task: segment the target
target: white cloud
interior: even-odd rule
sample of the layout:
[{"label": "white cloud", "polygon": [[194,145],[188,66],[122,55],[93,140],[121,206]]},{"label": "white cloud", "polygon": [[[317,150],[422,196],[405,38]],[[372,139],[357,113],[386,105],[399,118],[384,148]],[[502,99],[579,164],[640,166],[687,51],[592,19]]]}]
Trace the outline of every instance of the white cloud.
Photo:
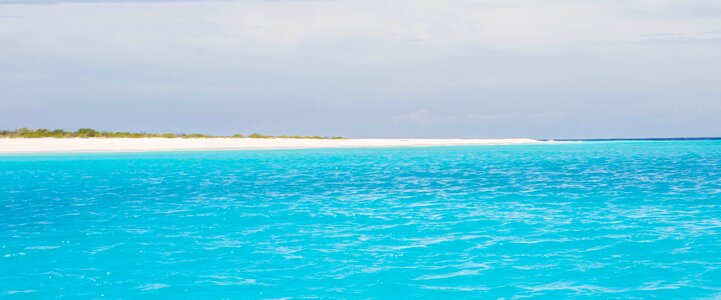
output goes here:
[{"label": "white cloud", "polygon": [[[352,1],[258,1],[127,3],[105,3],[100,4],[70,3],[49,6],[27,5],[3,5],[4,13],[24,17],[0,20],[0,41],[20,52],[50,52],[68,55],[108,57],[130,55],[136,58],[147,57],[153,59],[174,58],[190,59],[203,51],[232,57],[241,52],[272,52],[310,45],[323,45],[331,49],[350,43],[362,43],[371,55],[379,47],[383,47],[383,55],[398,56],[409,55],[405,48],[415,44],[438,53],[468,46],[477,46],[515,52],[531,52],[546,49],[580,48],[591,49],[600,45],[632,42],[644,35],[671,32],[685,34],[721,29],[721,18],[671,19],[664,16],[669,9],[681,6],[680,1],[539,1],[525,0],[503,1],[440,0]],[[660,17],[653,19],[637,17],[639,11]],[[720,7],[711,2],[703,1],[707,7]]]}]

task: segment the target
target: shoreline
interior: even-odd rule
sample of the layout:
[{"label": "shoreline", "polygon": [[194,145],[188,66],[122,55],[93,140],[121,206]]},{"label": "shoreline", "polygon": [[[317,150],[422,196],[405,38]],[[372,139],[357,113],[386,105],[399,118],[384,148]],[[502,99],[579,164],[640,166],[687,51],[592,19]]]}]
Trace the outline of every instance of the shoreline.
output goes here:
[{"label": "shoreline", "polygon": [[545,141],[524,138],[506,139],[307,139],[285,138],[262,139],[254,138],[0,138],[0,154],[64,153],[111,152],[144,152],[167,151],[204,150],[210,151],[237,150],[309,149],[320,148],[362,148],[395,147],[445,146],[515,145],[549,143]]}]

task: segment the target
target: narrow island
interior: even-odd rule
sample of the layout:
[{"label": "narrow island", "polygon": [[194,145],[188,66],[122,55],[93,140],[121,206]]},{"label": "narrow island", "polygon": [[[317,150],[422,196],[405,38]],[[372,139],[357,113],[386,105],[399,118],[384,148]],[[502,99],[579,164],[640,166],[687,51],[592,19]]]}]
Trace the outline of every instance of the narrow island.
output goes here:
[{"label": "narrow island", "polygon": [[247,135],[239,134],[228,136],[220,136],[194,133],[190,134],[178,133],[151,133],[100,131],[89,128],[82,128],[75,131],[21,128],[16,130],[0,130],[0,154],[43,153],[82,152],[126,152],[200,150],[249,150],[278,149],[372,147],[436,146],[509,145],[543,143],[543,141],[525,138],[499,139],[355,139],[340,137],[307,136],[299,135],[282,135],[274,136],[255,133]]}]

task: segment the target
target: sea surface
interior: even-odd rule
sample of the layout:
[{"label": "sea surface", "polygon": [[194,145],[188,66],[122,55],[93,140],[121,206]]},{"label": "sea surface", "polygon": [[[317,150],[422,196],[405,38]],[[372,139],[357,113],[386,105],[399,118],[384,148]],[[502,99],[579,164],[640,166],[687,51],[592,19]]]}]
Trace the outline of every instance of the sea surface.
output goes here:
[{"label": "sea surface", "polygon": [[700,141],[634,141],[574,142],[539,145],[189,152],[0,155],[0,299],[30,299],[53,298],[78,299],[108,298],[285,299],[427,298],[431,299],[506,298],[721,298],[721,140]]}]

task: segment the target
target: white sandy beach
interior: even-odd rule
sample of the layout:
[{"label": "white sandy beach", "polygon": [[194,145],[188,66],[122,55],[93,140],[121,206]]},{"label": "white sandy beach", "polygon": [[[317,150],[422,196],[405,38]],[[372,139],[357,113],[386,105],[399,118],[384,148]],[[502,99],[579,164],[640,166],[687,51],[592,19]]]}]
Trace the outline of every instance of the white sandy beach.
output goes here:
[{"label": "white sandy beach", "polygon": [[324,148],[368,147],[436,146],[475,145],[502,145],[542,143],[542,141],[522,138],[516,139],[287,139],[283,138],[267,139],[235,138],[92,138],[0,138],[0,153],[8,154],[13,153],[44,153],[67,152],[118,152],[151,151],[198,150],[236,150],[269,149]]}]

